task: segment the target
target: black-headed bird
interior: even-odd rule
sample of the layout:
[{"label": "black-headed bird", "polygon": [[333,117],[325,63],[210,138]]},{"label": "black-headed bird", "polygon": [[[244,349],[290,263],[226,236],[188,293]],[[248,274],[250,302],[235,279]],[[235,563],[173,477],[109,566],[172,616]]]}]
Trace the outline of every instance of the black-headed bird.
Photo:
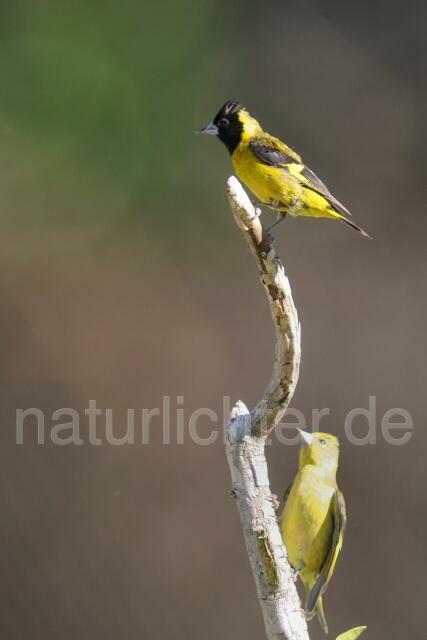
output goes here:
[{"label": "black-headed bird", "polygon": [[328,630],[323,607],[323,596],[334,571],[336,562],[342,547],[346,520],[346,512],[344,498],[337,485],[336,478],[339,454],[339,443],[337,438],[329,434],[317,432],[312,434],[300,429],[301,445],[298,474],[284,495],[285,504],[279,523],[283,540],[291,565],[298,574],[306,590],[306,618],[311,619],[316,613],[323,629],[327,634]]},{"label": "black-headed bird", "polygon": [[242,105],[234,101],[228,101],[221,108],[212,122],[201,129],[200,133],[215,135],[225,144],[231,156],[233,166],[237,176],[241,179],[257,198],[258,204],[267,206],[278,213],[277,225],[287,215],[334,219],[345,223],[366,237],[370,237],[365,231],[348,219],[351,214],[330,192],[326,186],[302,161],[300,156],[283,142],[264,131],[261,126]]}]

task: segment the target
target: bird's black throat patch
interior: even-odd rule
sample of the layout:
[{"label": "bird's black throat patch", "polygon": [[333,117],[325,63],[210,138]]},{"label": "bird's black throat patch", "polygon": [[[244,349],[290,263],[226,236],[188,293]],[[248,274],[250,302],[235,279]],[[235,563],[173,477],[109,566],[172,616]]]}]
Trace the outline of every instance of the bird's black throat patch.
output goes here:
[{"label": "bird's black throat patch", "polygon": [[238,102],[228,101],[221,108],[215,117],[213,123],[218,127],[218,138],[225,144],[231,156],[239,143],[240,143],[243,131],[243,125],[239,118],[239,112],[244,109]]}]

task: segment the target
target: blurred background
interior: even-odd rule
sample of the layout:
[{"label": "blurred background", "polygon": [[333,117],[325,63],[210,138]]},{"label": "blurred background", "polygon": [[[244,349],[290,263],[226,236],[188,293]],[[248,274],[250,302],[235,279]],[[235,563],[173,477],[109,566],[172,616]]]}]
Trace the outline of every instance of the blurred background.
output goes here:
[{"label": "blurred background", "polygon": [[[312,409],[330,408],[331,416],[322,419],[321,428],[342,437],[340,485],[346,497],[349,518],[344,550],[325,600],[331,638],[352,626],[367,624],[366,638],[424,637],[425,505],[426,216],[425,199],[426,141],[424,137],[427,5],[421,1],[356,3],[220,1],[145,2],[123,1],[15,2],[0,5],[0,330],[1,430],[0,501],[3,515],[1,529],[0,635],[8,640],[97,638],[257,639],[265,636],[235,504],[228,496],[230,480],[220,437],[211,446],[197,446],[188,436],[187,421],[193,410],[205,406],[221,415],[224,395],[254,406],[271,374],[274,341],[271,321],[253,261],[232,218],[225,198],[225,181],[232,171],[226,150],[218,141],[193,135],[229,97],[241,100],[267,128],[296,149],[375,239],[369,242],[344,226],[326,221],[289,220],[276,230],[277,247],[287,269],[302,324],[302,369],[293,405],[310,420]],[[113,408],[115,437],[126,435],[126,409],[161,408],[163,395],[172,397],[171,445],[162,444],[162,416],[152,419],[149,444],[136,444],[90,446],[85,409],[92,398],[100,409]],[[357,448],[344,438],[345,414],[355,407],[368,408],[369,396],[376,396],[376,444]],[[268,450],[272,488],[280,497],[296,471],[298,450],[273,440]],[[52,413],[63,406],[79,411],[82,446],[55,446],[51,441]],[[410,411],[415,428],[406,446],[390,446],[381,435],[381,417],[394,406]],[[46,443],[38,446],[34,423],[26,422],[23,445],[16,445],[15,412],[32,406],[44,411]],[[185,443],[177,445],[175,411],[177,395],[185,416]],[[199,435],[205,438],[217,427],[207,416],[199,421]],[[323,637],[316,620],[311,622],[311,638]],[[355,432],[366,433],[366,419],[355,420]]]}]

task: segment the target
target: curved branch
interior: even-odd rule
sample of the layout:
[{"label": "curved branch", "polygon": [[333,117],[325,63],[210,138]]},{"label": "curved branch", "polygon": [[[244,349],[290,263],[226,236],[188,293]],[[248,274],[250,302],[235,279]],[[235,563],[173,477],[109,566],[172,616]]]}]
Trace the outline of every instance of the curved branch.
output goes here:
[{"label": "curved branch", "polygon": [[259,218],[259,213],[254,207],[237,179],[233,176],[228,179],[227,190],[229,202],[237,223],[243,232],[257,263],[261,280],[265,289],[276,333],[275,362],[271,380],[262,398],[251,413],[251,434],[257,437],[265,437],[279,423],[285,412],[294,393],[298,379],[301,353],[300,348],[300,328],[297,311],[292,298],[290,285],[283,266],[275,250],[272,237],[264,231]]},{"label": "curved branch", "polygon": [[254,575],[268,640],[309,640],[307,625],[295,586],[293,573],[287,559],[275,513],[276,501],[270,490],[267,464],[265,456],[265,439],[284,414],[293,395],[298,378],[300,358],[300,330],[297,313],[291,294],[290,286],[283,267],[274,249],[271,236],[263,230],[258,214],[237,179],[231,176],[228,181],[227,190],[229,202],[237,223],[242,231],[255,258],[268,299],[276,332],[275,364],[271,381],[259,403],[250,413],[243,403],[238,402],[232,412],[225,439],[226,452],[233,484],[232,494],[236,499],[241,519],[249,558]]}]

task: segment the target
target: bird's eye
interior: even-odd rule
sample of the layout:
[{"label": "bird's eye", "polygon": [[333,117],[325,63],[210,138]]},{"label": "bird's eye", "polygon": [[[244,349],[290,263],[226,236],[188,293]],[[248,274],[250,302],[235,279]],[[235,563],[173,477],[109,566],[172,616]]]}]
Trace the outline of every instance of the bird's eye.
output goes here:
[{"label": "bird's eye", "polygon": [[222,128],[225,128],[229,126],[229,122],[227,118],[221,118],[219,122],[219,126]]},{"label": "bird's eye", "polygon": [[319,441],[321,445],[326,445],[326,441],[324,439],[320,439]]}]

